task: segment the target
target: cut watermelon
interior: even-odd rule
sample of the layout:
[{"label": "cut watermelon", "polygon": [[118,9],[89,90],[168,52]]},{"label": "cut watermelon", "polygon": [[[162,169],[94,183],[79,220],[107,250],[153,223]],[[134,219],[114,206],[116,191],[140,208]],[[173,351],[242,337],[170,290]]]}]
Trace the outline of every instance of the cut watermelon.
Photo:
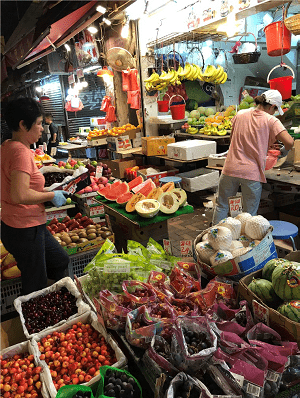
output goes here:
[{"label": "cut watermelon", "polygon": [[133,194],[134,193],[128,192],[125,193],[121,195],[121,196],[117,198],[116,203],[121,204],[119,205],[125,206],[130,199],[132,198]]},{"label": "cut watermelon", "polygon": [[133,192],[136,193],[140,192],[145,196],[147,196],[152,190],[152,189],[156,188],[156,186],[154,182],[149,178],[142,183],[132,189]]},{"label": "cut watermelon", "polygon": [[143,178],[140,176],[137,177],[128,183],[129,189],[130,190],[131,190],[135,187],[143,183]]},{"label": "cut watermelon", "polygon": [[111,188],[112,184],[109,184],[103,188],[102,189],[98,191],[98,194],[102,196],[106,196],[105,195]]},{"label": "cut watermelon", "polygon": [[116,186],[113,185],[109,191],[103,195],[107,200],[116,201],[120,196],[129,191],[128,186],[129,185],[125,182],[122,183]]}]

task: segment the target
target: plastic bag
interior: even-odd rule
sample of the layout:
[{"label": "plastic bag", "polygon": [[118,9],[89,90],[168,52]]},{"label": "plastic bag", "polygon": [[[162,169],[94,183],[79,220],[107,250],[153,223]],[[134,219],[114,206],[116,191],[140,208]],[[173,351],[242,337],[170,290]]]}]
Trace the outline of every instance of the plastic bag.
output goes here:
[{"label": "plastic bag", "polygon": [[161,300],[170,299],[174,296],[170,289],[169,280],[169,279],[163,272],[151,271],[149,275],[147,283],[149,283],[154,288],[158,298]]},{"label": "plastic bag", "polygon": [[[133,345],[137,347],[147,349],[149,346],[154,335],[159,334],[163,329],[164,323],[161,321],[157,322],[153,322],[149,317],[147,313],[146,306],[143,305],[127,314],[127,317],[125,329],[125,335],[128,342]],[[147,320],[145,323],[145,316]]]},{"label": "plastic bag", "polygon": [[151,285],[137,281],[133,280],[133,281],[124,280],[122,284],[122,288],[125,294],[133,303],[141,305],[146,304],[148,304],[156,301],[157,297]]},{"label": "plastic bag", "polygon": [[94,396],[91,388],[87,386],[81,385],[63,385],[65,386],[61,387],[57,393],[56,398],[73,398],[76,394],[76,393],[80,391],[84,392],[83,397],[90,398],[94,398]]},{"label": "plastic bag", "polygon": [[174,309],[178,317],[179,316],[200,316],[201,314],[199,308],[196,304],[191,301],[187,299],[177,299],[173,297],[168,299],[168,300],[170,304]]},{"label": "plastic bag", "polygon": [[201,287],[200,282],[197,280],[193,278],[187,273],[181,269],[177,266],[175,266],[172,271],[170,277],[170,285],[172,289],[173,289],[177,298],[186,298],[186,297],[189,293],[196,292],[200,291]]},{"label": "plastic bag", "polygon": [[124,388],[127,386],[120,382],[123,382],[123,377],[121,376],[126,374],[125,383],[130,382],[133,388],[133,392],[130,396],[133,398],[142,398],[142,389],[140,384],[137,379],[128,372],[129,371],[108,366],[100,366],[100,373],[101,377],[98,386],[97,390],[96,397],[107,396],[112,396],[104,393],[106,392],[105,387],[112,381],[108,380],[112,377],[115,379],[120,379],[119,385]]},{"label": "plastic bag", "polygon": [[163,248],[160,244],[150,237],[146,247],[148,251],[149,255],[149,260],[151,264],[161,268],[165,274],[169,276],[172,271],[173,267],[177,264],[178,261],[180,261],[180,258],[167,254]]},{"label": "plastic bag", "polygon": [[206,386],[213,397],[223,395],[227,395],[231,397],[242,397],[243,393],[241,387],[236,380],[227,369],[218,364],[211,364],[207,368],[202,380],[203,384]]},{"label": "plastic bag", "polygon": [[149,357],[155,361],[160,367],[169,373],[174,376],[179,372],[172,364],[169,359],[170,359],[171,352],[171,348],[167,341],[162,337],[157,335],[155,335],[152,339],[151,344],[147,352]]},{"label": "plastic bag", "polygon": [[109,105],[107,110],[106,121],[111,123],[116,121],[115,108],[113,105]]},{"label": "plastic bag", "polygon": [[181,317],[176,320],[173,333],[171,347],[171,361],[175,367],[188,373],[193,374],[199,371],[200,368],[204,367],[207,362],[211,357],[217,348],[217,339],[215,335],[207,321],[204,317]]},{"label": "plastic bag", "polygon": [[155,321],[170,321],[174,320],[178,316],[177,315],[173,307],[166,302],[164,303],[154,303],[148,306],[147,307],[147,311],[151,319]]},{"label": "plastic bag", "polygon": [[108,96],[104,96],[102,100],[101,107],[100,106],[100,111],[107,112],[109,107],[111,104],[111,98]]},{"label": "plastic bag", "polygon": [[206,388],[201,386],[200,382],[196,379],[182,372],[177,374],[171,382],[169,387],[166,393],[166,398],[176,398],[180,396],[184,397],[193,398],[206,398],[208,397]]},{"label": "plastic bag", "polygon": [[125,330],[126,321],[128,313],[134,309],[134,305],[132,304],[131,300],[124,295],[113,295],[109,290],[102,290],[99,295],[99,300],[101,305],[102,313],[106,326],[107,327],[114,330]]},{"label": "plastic bag", "polygon": [[282,385],[286,388],[289,388],[294,385],[299,383],[300,377],[300,355],[293,355],[289,357],[289,360],[287,365],[283,372],[281,381]]}]

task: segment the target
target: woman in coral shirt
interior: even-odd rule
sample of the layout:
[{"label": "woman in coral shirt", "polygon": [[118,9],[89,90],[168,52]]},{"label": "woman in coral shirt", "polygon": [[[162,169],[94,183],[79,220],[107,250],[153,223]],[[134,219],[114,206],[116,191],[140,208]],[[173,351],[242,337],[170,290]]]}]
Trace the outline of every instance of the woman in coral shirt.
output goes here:
[{"label": "woman in coral shirt", "polygon": [[4,142],[1,147],[1,204],[2,208],[1,217],[1,238],[5,247],[14,257],[21,272],[23,295],[47,287],[47,278],[57,280],[63,277],[69,261],[67,254],[46,228],[46,216],[44,202],[50,201],[58,207],[66,203],[65,192],[61,191],[49,192],[44,190],[45,180],[35,164],[33,153],[29,146],[38,141],[43,131],[42,122],[42,109],[36,101],[30,98],[20,98],[7,104],[4,117],[8,126],[12,131],[12,139]]},{"label": "woman in coral shirt", "polygon": [[282,102],[282,96],[278,90],[270,90],[255,98],[256,107],[244,110],[240,110],[232,120],[231,142],[219,182],[219,186],[217,195],[216,206],[213,217],[213,225],[217,224],[223,219],[227,217],[229,209],[228,201],[228,197],[236,195],[240,185],[241,187],[243,202],[243,211],[256,215],[259,206],[262,188],[262,183],[267,182],[264,173],[268,148],[278,140],[282,142],[286,150],[290,150],[293,147],[294,141],[281,122],[273,116],[277,109],[280,115],[284,114],[281,108]]}]

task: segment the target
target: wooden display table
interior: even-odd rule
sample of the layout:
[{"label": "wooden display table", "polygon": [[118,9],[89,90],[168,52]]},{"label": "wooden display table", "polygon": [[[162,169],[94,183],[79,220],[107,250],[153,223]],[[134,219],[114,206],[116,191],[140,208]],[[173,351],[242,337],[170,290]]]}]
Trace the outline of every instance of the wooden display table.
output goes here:
[{"label": "wooden display table", "polygon": [[193,207],[189,205],[181,207],[177,212],[169,215],[160,212],[154,217],[149,219],[140,217],[137,213],[127,213],[123,207],[115,202],[108,201],[101,196],[97,196],[95,200],[103,205],[105,210],[105,213],[109,215],[112,227],[115,234],[115,245],[120,253],[122,249],[126,250],[127,246],[127,240],[134,240],[143,244],[146,245],[150,237],[157,241],[161,241],[164,239],[168,239],[168,229],[167,220],[184,214],[193,213],[194,211]]}]

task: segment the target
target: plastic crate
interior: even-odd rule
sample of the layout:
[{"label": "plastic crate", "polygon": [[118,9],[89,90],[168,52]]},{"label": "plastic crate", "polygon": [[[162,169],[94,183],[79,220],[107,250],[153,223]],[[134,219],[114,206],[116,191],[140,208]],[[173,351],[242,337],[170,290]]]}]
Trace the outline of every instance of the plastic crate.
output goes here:
[{"label": "plastic crate", "polygon": [[22,278],[16,278],[14,279],[1,281],[1,315],[4,315],[15,311],[15,308],[13,303],[16,298],[21,295],[22,284],[21,279]]},{"label": "plastic crate", "polygon": [[69,256],[69,260],[68,273],[71,278],[74,279],[74,274],[78,277],[79,277],[85,274],[84,269],[89,262],[93,259],[98,252],[99,251],[99,247],[96,249],[81,253],[74,254]]}]

